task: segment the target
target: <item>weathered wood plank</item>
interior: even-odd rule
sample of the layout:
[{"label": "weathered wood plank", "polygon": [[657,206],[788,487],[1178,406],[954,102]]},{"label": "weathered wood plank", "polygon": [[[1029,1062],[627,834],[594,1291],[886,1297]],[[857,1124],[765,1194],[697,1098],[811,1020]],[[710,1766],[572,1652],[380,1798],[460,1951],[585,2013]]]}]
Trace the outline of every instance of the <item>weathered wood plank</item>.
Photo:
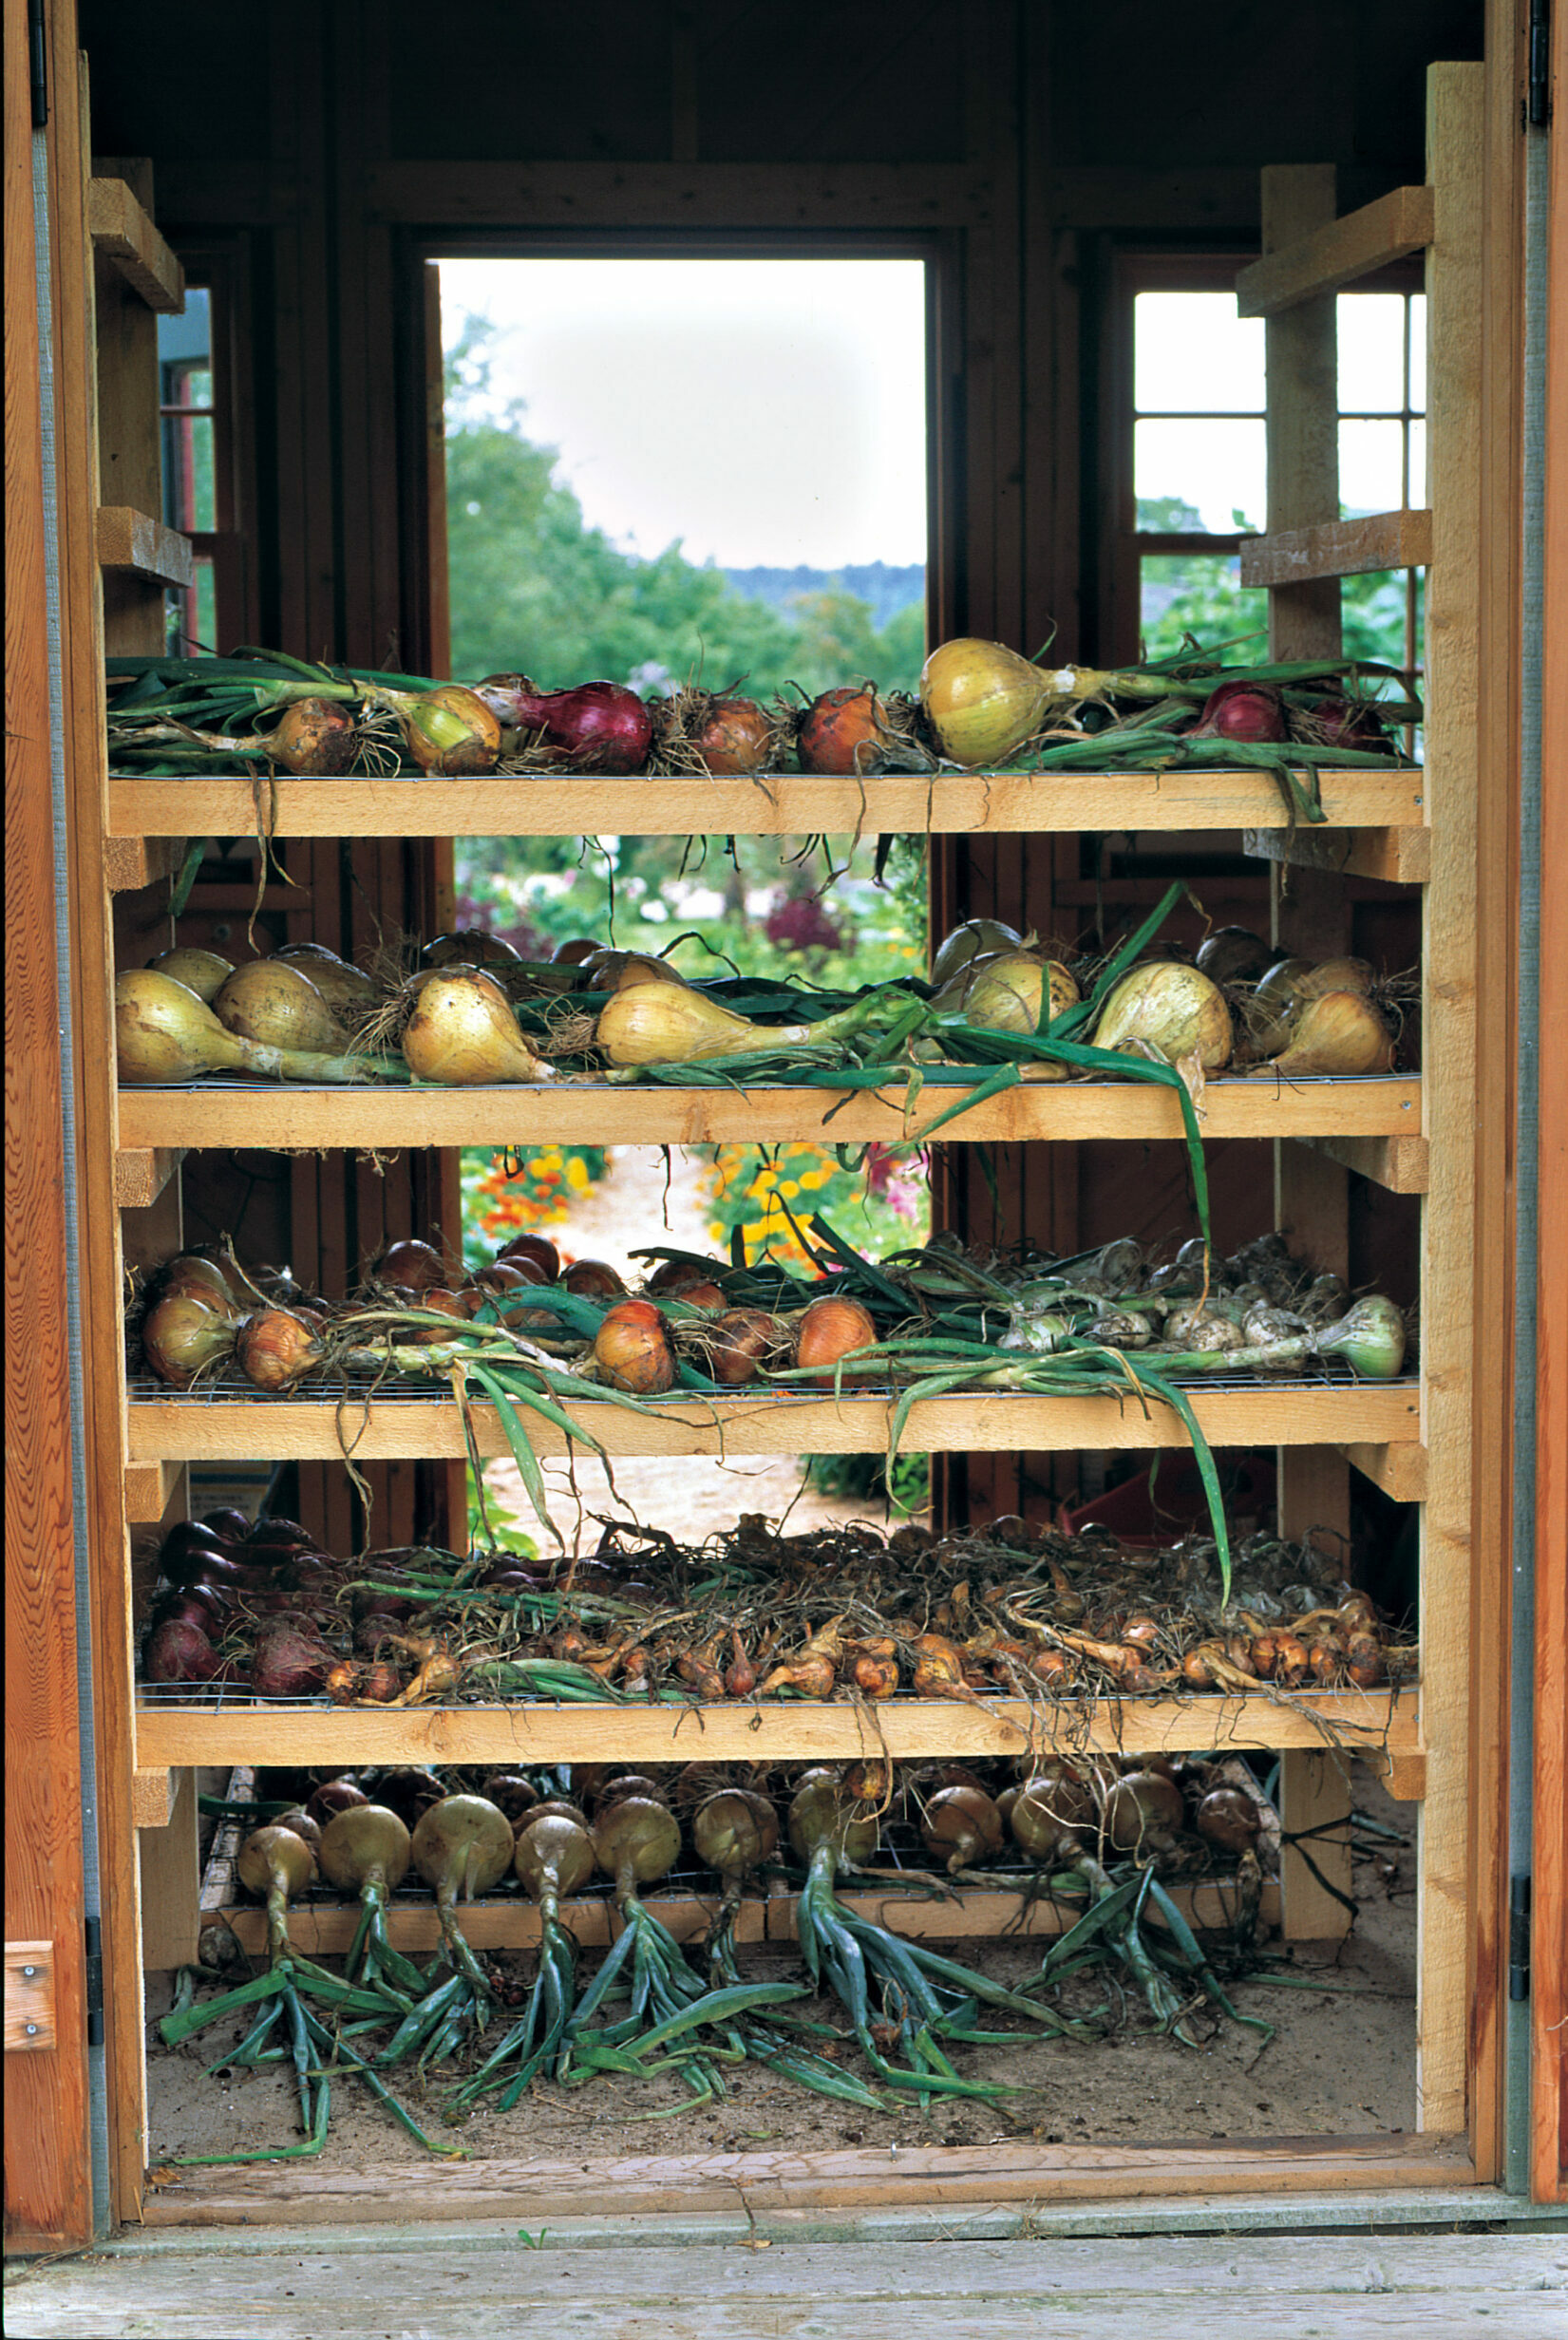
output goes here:
[{"label": "weathered wood plank", "polygon": [[[502,777],[475,781],[279,779],[275,783],[274,833],[281,838],[617,834],[628,835],[866,833],[1033,834],[1109,830],[1284,829],[1288,817],[1277,788],[1261,773],[1224,769],[1145,774],[885,776],[858,782],[808,774],[774,774],[765,779],[602,778]],[[117,836],[184,835],[192,828],[195,802],[213,835],[253,835],[256,818],[252,781],[239,777],[181,780],[120,777],[110,784],[110,831]],[[1424,818],[1422,773],[1397,768],[1318,773],[1326,826],[1337,829],[1418,829]]]},{"label": "weathered wood plank", "polygon": [[[147,1161],[150,1149],[218,1147],[480,1146],[515,1142],[524,1127],[531,1142],[649,1144],[772,1143],[825,1127],[833,1142],[917,1138],[926,1123],[963,1101],[963,1088],[929,1085],[919,1094],[908,1130],[901,1085],[875,1093],[784,1087],[749,1089],[525,1085],[435,1091],[256,1085],[123,1089],[120,1098],[120,1143]],[[1366,1161],[1407,1177],[1423,1149],[1420,1082],[1403,1078],[1283,1082],[1267,1078],[1209,1080],[1203,1092],[1202,1127],[1208,1139],[1291,1136],[1363,1147]],[[988,1142],[1181,1140],[1183,1125],[1176,1093],[1145,1083],[1028,1083],[973,1109],[943,1129],[943,1142]]]},{"label": "weathered wood plank", "polygon": [[1275,317],[1310,299],[1327,294],[1431,243],[1434,231],[1433,191],[1428,185],[1399,187],[1359,210],[1332,220],[1240,271],[1237,280],[1238,312],[1243,318]]},{"label": "weathered wood plank", "polygon": [[1385,882],[1425,884],[1429,879],[1431,864],[1430,830],[1413,826],[1398,828],[1360,829],[1342,837],[1319,829],[1270,830],[1247,828],[1242,846],[1248,855],[1302,868],[1330,871],[1346,876],[1376,878]]},{"label": "weathered wood plank", "polygon": [[[602,1756],[612,1720],[617,1755],[628,1763],[679,1760],[695,1746],[712,1763],[755,1760],[761,1738],[750,1703],[690,1708],[524,1706],[380,1709],[147,1705],[135,1716],[138,1774],[161,1767],[245,1763],[466,1763],[585,1761]],[[1105,1752],[1194,1751],[1208,1747],[1322,1747],[1325,1724],[1341,1744],[1410,1754],[1420,1748],[1419,1693],[1411,1689],[1393,1696],[1387,1692],[1196,1697],[1184,1702],[1099,1702],[1089,1710],[1067,1708],[1055,1739],[1049,1715],[1025,1702],[998,1698],[984,1705],[902,1697],[880,1705],[874,1717],[848,1705],[794,1702],[767,1711],[766,1753],[777,1760],[831,1761],[887,1754],[896,1760],[1015,1754],[1054,1744]]]},{"label": "weathered wood plank", "polygon": [[1369,1137],[1313,1134],[1301,1140],[1315,1152],[1393,1193],[1426,1194],[1428,1184],[1428,1146],[1423,1136]]},{"label": "weathered wood plank", "polygon": [[128,571],[142,578],[177,587],[188,587],[194,579],[194,556],[189,539],[152,517],[129,506],[100,505],[96,518],[95,538],[100,564],[105,569]]},{"label": "weathered wood plank", "polygon": [[1241,585],[1262,588],[1424,565],[1431,558],[1431,513],[1422,509],[1405,509],[1345,520],[1332,520],[1242,538],[1239,550]]},{"label": "weathered wood plank", "polygon": [[184,271],[124,179],[94,176],[88,186],[88,224],[93,242],[99,252],[112,260],[123,277],[156,312],[178,313],[183,310],[185,297]]}]

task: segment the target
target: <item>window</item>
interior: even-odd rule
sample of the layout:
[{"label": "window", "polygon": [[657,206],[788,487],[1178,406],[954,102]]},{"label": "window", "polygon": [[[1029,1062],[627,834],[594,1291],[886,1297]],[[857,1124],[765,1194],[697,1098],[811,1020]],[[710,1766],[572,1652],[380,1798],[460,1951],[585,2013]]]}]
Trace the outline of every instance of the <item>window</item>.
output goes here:
[{"label": "window", "polygon": [[178,655],[192,655],[217,649],[218,622],[216,558],[218,535],[217,434],[212,348],[211,295],[206,289],[189,288],[183,314],[159,318],[158,333],[164,521],[193,540],[196,576],[191,587],[169,592],[166,607],[167,648]]},{"label": "window", "polygon": [[[1239,319],[1230,289],[1240,255],[1220,260],[1150,260],[1128,266],[1125,376],[1131,393],[1124,405],[1117,656],[1134,656],[1133,633],[1151,658],[1172,653],[1187,634],[1241,659],[1261,655],[1267,628],[1266,594],[1239,585],[1241,536],[1263,529],[1267,515],[1263,322]],[[1425,501],[1425,299],[1413,275],[1408,283],[1342,293],[1337,302],[1340,514],[1347,519]],[[1414,570],[1347,577],[1341,593],[1347,653],[1385,661],[1416,678],[1421,669],[1422,578]]]}]

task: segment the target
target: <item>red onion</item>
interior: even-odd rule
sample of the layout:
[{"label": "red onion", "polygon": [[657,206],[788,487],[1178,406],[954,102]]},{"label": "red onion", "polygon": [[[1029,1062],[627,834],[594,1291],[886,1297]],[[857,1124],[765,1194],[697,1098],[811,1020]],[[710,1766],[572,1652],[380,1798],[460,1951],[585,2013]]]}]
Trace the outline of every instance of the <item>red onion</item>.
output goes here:
[{"label": "red onion", "polygon": [[186,1520],[176,1523],[165,1538],[161,1550],[161,1560],[165,1563],[181,1557],[192,1552],[200,1552],[229,1557],[234,1557],[232,1541],[219,1537],[210,1528],[199,1522]]},{"label": "red onion", "polygon": [[287,1618],[277,1617],[259,1629],[251,1672],[251,1687],[259,1697],[300,1698],[313,1695],[321,1689],[333,1659],[324,1646]]},{"label": "red onion", "polygon": [[152,1622],[154,1632],[168,1624],[191,1626],[210,1641],[217,1614],[198,1595],[198,1590],[178,1594],[160,1603],[153,1615]]},{"label": "red onion", "polygon": [[609,774],[629,773],[645,769],[653,728],[651,711],[632,689],[599,679],[570,689],[540,693],[532,685],[516,694],[519,728],[530,731],[543,730],[548,745],[563,750],[577,768]]},{"label": "red onion", "polygon": [[221,1663],[207,1634],[198,1627],[185,1620],[171,1618],[157,1627],[148,1643],[145,1669],[147,1681],[156,1684],[198,1683],[212,1680],[220,1670]]},{"label": "red onion", "polygon": [[231,1543],[244,1540],[250,1535],[252,1523],[246,1515],[236,1507],[230,1506],[213,1510],[203,1515],[200,1523],[221,1541]]},{"label": "red onion", "polygon": [[161,1563],[164,1575],[170,1583],[184,1591],[200,1583],[235,1591],[267,1590],[272,1581],[270,1574],[260,1569],[246,1566],[223,1554],[195,1548],[163,1558]]},{"label": "red onion", "polygon": [[1392,744],[1374,711],[1363,702],[1354,704],[1333,695],[1316,700],[1311,709],[1315,730],[1325,744],[1360,751],[1388,750]]},{"label": "red onion", "polygon": [[1214,737],[1248,742],[1276,742],[1287,738],[1283,704],[1278,690],[1269,685],[1257,685],[1237,681],[1219,685],[1211,694],[1188,738]]},{"label": "red onion", "polygon": [[297,1522],[281,1517],[270,1517],[258,1520],[249,1533],[247,1541],[251,1544],[291,1545],[299,1549],[312,1549],[315,1540],[309,1531]]}]

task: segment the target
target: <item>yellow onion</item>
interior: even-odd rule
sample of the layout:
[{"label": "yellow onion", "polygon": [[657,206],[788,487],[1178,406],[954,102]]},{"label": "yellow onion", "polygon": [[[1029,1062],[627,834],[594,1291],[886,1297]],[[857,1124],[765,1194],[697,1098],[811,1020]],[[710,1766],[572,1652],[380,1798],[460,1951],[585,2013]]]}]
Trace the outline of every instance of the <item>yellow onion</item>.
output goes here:
[{"label": "yellow onion", "polygon": [[1043,961],[1027,953],[1013,952],[975,959],[946,984],[933,1004],[942,1012],[954,1014],[981,1028],[1033,1034],[1038,1028],[1048,974],[1049,1019],[1054,1020],[1080,999],[1079,989],[1071,973],[1058,963]]},{"label": "yellow onion", "polygon": [[599,1377],[611,1386],[635,1396],[662,1395],[674,1385],[675,1362],[665,1318],[651,1302],[629,1300],[612,1307],[601,1320],[592,1350]]},{"label": "yellow onion", "polygon": [[921,704],[944,758],[971,769],[1002,764],[1036,734],[1055,696],[1050,680],[1027,660],[1001,644],[965,636],[941,645],[929,655],[921,671],[919,689]]},{"label": "yellow onion", "polygon": [[316,697],[306,697],[288,704],[274,727],[266,735],[269,760],[296,775],[340,775],[349,771],[359,741],[353,717],[343,705]]},{"label": "yellow onion", "polygon": [[1288,1046],[1265,1068],[1283,1077],[1311,1074],[1346,1076],[1389,1072],[1393,1064],[1393,1040],[1376,1004],[1363,993],[1347,990],[1326,991],[1304,999],[1289,1021]]},{"label": "yellow onion", "polygon": [[989,917],[975,917],[956,926],[943,940],[933,957],[930,981],[938,988],[976,958],[993,956],[1022,948],[1023,938],[1014,928]]},{"label": "yellow onion", "polygon": [[1231,1017],[1220,990],[1195,967],[1177,962],[1146,962],[1131,969],[1112,989],[1101,1010],[1093,1036],[1094,1045],[1104,1048],[1128,1050],[1138,1042],[1145,1043],[1167,1063],[1175,1065],[1195,1055],[1205,1072],[1219,1069],[1228,1063],[1234,1047]]},{"label": "yellow onion", "polygon": [[225,983],[212,1004],[214,1012],[226,1028],[266,1047],[329,1052],[341,1045],[342,1033],[326,997],[301,967],[273,958],[261,958],[241,967]]},{"label": "yellow onion", "polygon": [[1375,972],[1368,961],[1354,957],[1340,957],[1313,964],[1295,983],[1294,988],[1298,1000],[1307,1000],[1331,991],[1350,991],[1370,996],[1376,983]]},{"label": "yellow onion", "polygon": [[876,1323],[860,1302],[833,1295],[814,1302],[803,1312],[796,1336],[797,1364],[803,1368],[820,1368],[815,1379],[819,1387],[833,1388],[838,1379],[847,1386],[859,1380],[877,1380],[884,1377],[870,1360],[839,1375],[839,1362],[853,1352],[877,1346]]},{"label": "yellow onion", "polygon": [[502,750],[501,725],[490,708],[475,692],[459,685],[445,685],[427,692],[395,694],[406,744],[412,759],[427,776],[459,777],[487,773],[495,767]]},{"label": "yellow onion", "polygon": [[439,969],[455,963],[472,967],[516,966],[521,963],[520,953],[502,936],[482,930],[465,929],[439,935],[422,949],[419,959],[422,967]]},{"label": "yellow onion", "polygon": [[330,953],[299,945],[287,945],[272,955],[274,961],[293,966],[307,976],[341,1022],[350,1021],[358,1012],[374,1005],[378,996],[375,985],[357,968]]},{"label": "yellow onion", "polygon": [[250,1317],[239,1329],[236,1344],[237,1361],[247,1379],[256,1387],[274,1393],[292,1387],[321,1357],[322,1352],[310,1327],[296,1314],[284,1308],[271,1308]]},{"label": "yellow onion", "polygon": [[552,1080],[553,1068],[534,1054],[519,1028],[513,1010],[500,985],[480,970],[455,968],[425,976],[418,985],[414,1007],[400,1039],[405,1061],[418,1078],[451,1086]]},{"label": "yellow onion", "polygon": [[235,972],[234,964],[217,953],[191,945],[167,950],[147,963],[147,969],[182,983],[205,1004],[210,1005],[226,981]]},{"label": "yellow onion", "polygon": [[582,978],[589,989],[598,991],[614,991],[639,982],[669,982],[690,990],[688,980],[673,966],[654,955],[606,948],[593,949],[581,960]]},{"label": "yellow onion", "polygon": [[698,1061],[767,1049],[786,1048],[829,1041],[853,1028],[860,1019],[860,1009],[849,1009],[811,1026],[768,1027],[754,1024],[674,978],[665,970],[656,980],[634,981],[616,991],[598,1015],[595,1043],[614,1068]]},{"label": "yellow onion", "polygon": [[235,1349],[238,1321],[234,1310],[210,1304],[187,1292],[174,1292],[156,1302],[142,1320],[141,1337],[144,1360],[156,1376],[175,1388],[188,1388],[203,1369],[227,1358]]},{"label": "yellow onion", "polygon": [[212,1010],[182,983],[151,968],[127,972],[117,979],[115,992],[118,1078],[125,1085],[167,1084],[191,1080],[202,1073],[241,1071],[277,1078],[338,1082],[378,1078],[375,1066],[301,1047],[281,1047],[255,1042],[226,1028]]}]

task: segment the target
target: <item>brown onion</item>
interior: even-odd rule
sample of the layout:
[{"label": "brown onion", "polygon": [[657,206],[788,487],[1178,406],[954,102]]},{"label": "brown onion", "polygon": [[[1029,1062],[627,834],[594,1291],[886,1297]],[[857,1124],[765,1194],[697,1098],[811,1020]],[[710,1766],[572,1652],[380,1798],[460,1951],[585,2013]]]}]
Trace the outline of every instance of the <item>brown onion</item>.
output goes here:
[{"label": "brown onion", "polygon": [[295,775],[334,776],[349,772],[358,745],[358,731],[352,714],[341,704],[312,696],[292,701],[265,738],[268,760]]},{"label": "brown onion", "polygon": [[930,1799],[919,1818],[920,1833],[928,1852],[935,1858],[945,1858],[951,1875],[973,1865],[977,1857],[996,1854],[1003,1841],[1002,1821],[990,1795],[978,1785],[960,1784],[945,1787]]},{"label": "brown onion", "polygon": [[680,1850],[680,1826],[666,1805],[645,1797],[629,1796],[614,1802],[595,1820],[592,1839],[595,1857],[599,1868],[614,1878],[616,1899],[623,1902],[633,1895],[636,1885],[655,1881],[672,1867]]},{"label": "brown onion", "polygon": [[[868,1312],[857,1301],[835,1296],[812,1302],[800,1317],[796,1342],[797,1364],[803,1368],[822,1368],[815,1375],[816,1387],[832,1388],[840,1376],[836,1370],[841,1360],[858,1350],[877,1347],[876,1325]],[[842,1373],[843,1384],[881,1378],[874,1362],[865,1362]]]},{"label": "brown onion", "polygon": [[573,1261],[561,1274],[560,1280],[565,1291],[573,1295],[614,1301],[624,1295],[627,1290],[624,1280],[614,1267],[603,1261],[589,1258]]},{"label": "brown onion", "polygon": [[1126,1774],[1112,1786],[1105,1796],[1102,1818],[1105,1833],[1110,1844],[1120,1852],[1145,1855],[1171,1849],[1185,1814],[1181,1790],[1163,1774],[1141,1770]]},{"label": "brown onion", "polygon": [[1221,1787],[1209,1792],[1199,1804],[1194,1822],[1200,1834],[1221,1849],[1238,1855],[1255,1849],[1262,1826],[1257,1807],[1251,1798],[1237,1789]]},{"label": "brown onion", "polygon": [[497,1264],[505,1264],[516,1269],[530,1266],[539,1271],[538,1280],[549,1284],[557,1281],[561,1275],[561,1263],[557,1246],[548,1237],[536,1232],[523,1232],[510,1238],[497,1255]]},{"label": "brown onion", "polygon": [[714,1320],[704,1360],[710,1378],[727,1387],[743,1386],[756,1379],[761,1366],[786,1350],[780,1325],[764,1310],[744,1308],[726,1311]]},{"label": "brown onion", "polygon": [[430,1289],[446,1286],[446,1270],[438,1252],[431,1245],[417,1238],[402,1238],[388,1245],[375,1264],[374,1274],[386,1283],[421,1293]]},{"label": "brown onion", "polygon": [[595,1336],[593,1352],[599,1377],[611,1386],[635,1396],[659,1396],[674,1386],[675,1361],[664,1318],[651,1303],[633,1300],[619,1303],[607,1312]]},{"label": "brown onion", "polygon": [[280,1308],[268,1310],[247,1319],[239,1328],[236,1348],[238,1366],[252,1385],[270,1393],[290,1388],[322,1358],[323,1351],[309,1327],[293,1312]]},{"label": "brown onion", "polygon": [[848,776],[872,774],[880,768],[889,721],[887,708],[870,683],[860,686],[844,686],[821,693],[803,711],[798,723],[797,745],[801,767],[807,772]]},{"label": "brown onion", "polygon": [[689,736],[690,745],[708,772],[718,777],[771,770],[778,760],[779,745],[775,727],[762,707],[747,698],[724,696],[713,698],[705,717]]}]

